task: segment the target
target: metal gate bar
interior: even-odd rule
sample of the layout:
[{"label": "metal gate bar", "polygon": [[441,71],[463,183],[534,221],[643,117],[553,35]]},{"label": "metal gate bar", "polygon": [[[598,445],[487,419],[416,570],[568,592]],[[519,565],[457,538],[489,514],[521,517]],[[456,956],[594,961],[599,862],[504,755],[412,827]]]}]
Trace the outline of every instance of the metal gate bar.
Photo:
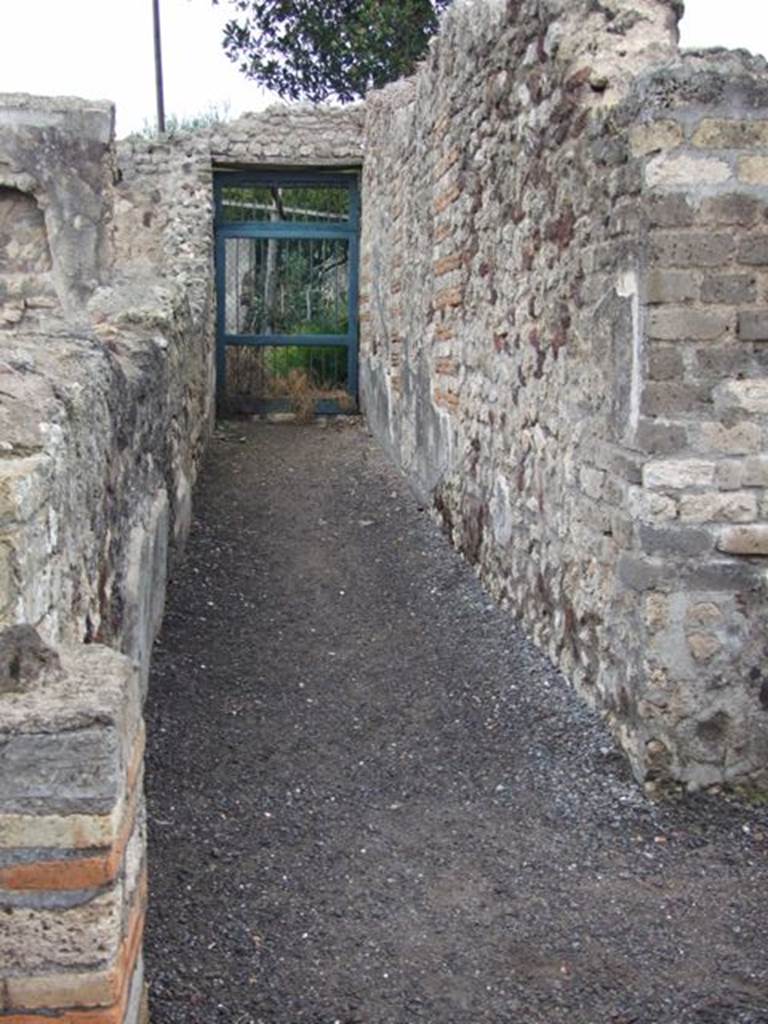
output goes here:
[{"label": "metal gate bar", "polygon": [[[310,171],[220,171],[214,177],[215,207],[217,315],[217,396],[220,408],[226,406],[227,349],[236,346],[274,349],[281,346],[345,350],[346,366],[344,385],[350,401],[342,403],[346,409],[357,404],[358,350],[358,296],[360,204],[357,172]],[[328,194],[328,210],[311,209],[308,198]],[[264,395],[260,404],[266,407],[285,404]],[[334,402],[319,401],[317,410],[333,408]],[[307,364],[313,366],[312,353]]]}]

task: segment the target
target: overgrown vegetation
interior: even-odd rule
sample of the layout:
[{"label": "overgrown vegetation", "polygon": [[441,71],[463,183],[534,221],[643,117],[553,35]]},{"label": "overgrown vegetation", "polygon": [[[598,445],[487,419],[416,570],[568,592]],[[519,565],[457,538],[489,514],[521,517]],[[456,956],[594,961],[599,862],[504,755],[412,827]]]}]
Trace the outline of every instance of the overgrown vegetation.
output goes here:
[{"label": "overgrown vegetation", "polygon": [[[331,238],[299,239],[271,238],[234,239],[227,242],[227,286],[230,293],[227,331],[240,334],[345,334],[348,326],[348,244],[345,239]],[[316,225],[339,223],[349,217],[349,193],[345,188],[322,187],[283,187],[250,186],[223,188],[221,216],[225,223],[280,223],[301,222]]]},{"label": "overgrown vegetation", "polygon": [[[340,411],[349,411],[355,403],[346,388],[346,349],[339,347],[335,348],[336,361],[336,373],[323,370],[322,361],[318,360],[318,351],[297,346],[285,346],[276,349],[245,347],[233,347],[228,350],[227,371],[227,391],[231,404],[246,411],[253,401],[283,401],[301,422],[306,422],[313,418],[318,401],[333,401]],[[330,354],[333,350],[323,348],[319,352]]]},{"label": "overgrown vegetation", "polygon": [[[190,116],[179,116],[175,114],[171,114],[166,117],[166,129],[163,137],[172,138],[176,136],[215,127],[226,122],[230,119],[230,109],[228,103],[221,106],[213,105],[206,111]],[[145,120],[140,132],[134,133],[133,137],[143,138],[148,140],[160,138],[156,123]]]}]

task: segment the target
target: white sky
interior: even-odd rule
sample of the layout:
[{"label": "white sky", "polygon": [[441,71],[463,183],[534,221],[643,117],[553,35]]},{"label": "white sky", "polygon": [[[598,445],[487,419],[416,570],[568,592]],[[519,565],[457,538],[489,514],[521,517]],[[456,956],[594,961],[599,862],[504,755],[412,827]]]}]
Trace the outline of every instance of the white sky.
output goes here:
[{"label": "white sky", "polygon": [[[94,99],[111,99],[117,103],[117,135],[123,136],[153,122],[155,113],[151,0],[0,0],[4,24],[0,37],[0,92],[29,92],[45,95],[77,95]],[[227,0],[214,8],[208,0],[161,0],[166,113],[188,118],[217,106],[232,115],[266,106],[267,95],[239,73],[221,49],[221,27],[234,10]],[[768,56],[768,0],[686,0],[686,14],[681,25],[681,45],[743,47]]]}]

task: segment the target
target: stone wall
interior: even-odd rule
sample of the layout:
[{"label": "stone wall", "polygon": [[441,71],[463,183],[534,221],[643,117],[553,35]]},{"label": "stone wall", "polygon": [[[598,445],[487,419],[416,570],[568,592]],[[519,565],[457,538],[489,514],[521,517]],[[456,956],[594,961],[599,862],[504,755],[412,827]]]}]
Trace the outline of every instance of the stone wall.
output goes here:
[{"label": "stone wall", "polygon": [[276,105],[261,112],[246,114],[237,120],[212,127],[208,136],[212,163],[219,166],[303,167],[352,167],[362,164],[365,109],[362,104],[348,106],[343,108],[317,107],[310,104]]},{"label": "stone wall", "polygon": [[113,143],[111,105],[13,95],[0,97],[0,745],[0,1012],[9,1024],[56,1018],[74,1024],[134,1024],[145,1015],[140,942],[147,891],[142,784],[143,728],[141,712],[153,639],[160,625],[169,563],[182,547],[191,521],[191,493],[214,413],[213,171],[216,165],[350,166],[361,161],[362,112],[278,108],[194,135]]},{"label": "stone wall", "polygon": [[368,422],[433,506],[454,544],[590,702],[604,712],[640,778],[652,787],[768,781],[768,676],[766,670],[768,515],[766,468],[768,253],[768,77],[764,62],[741,54],[678,55],[676,45],[677,5],[663,0],[483,3],[456,2],[416,77],[368,97],[361,280],[361,393]]},{"label": "stone wall", "polygon": [[[65,1012],[67,1020],[137,1021],[142,1011],[141,935],[146,891],[142,782],[143,730],[141,712],[151,649],[162,611],[169,550],[180,547],[190,523],[190,493],[212,417],[211,277],[199,273],[199,288],[179,260],[173,277],[158,272],[159,259],[128,260],[126,240],[132,230],[117,172],[110,105],[10,96],[0,98],[0,627],[0,745],[4,751],[0,785],[0,1007],[12,1022],[47,1019],[52,1011]],[[210,262],[210,242],[196,255],[195,266]]]},{"label": "stone wall", "polygon": [[[190,491],[212,414],[211,285],[209,273],[211,245],[208,239],[195,258],[196,278],[177,260],[174,276],[158,274],[160,258],[133,264],[122,250],[132,225],[120,209],[126,191],[117,186],[111,106],[5,96],[0,107],[0,179],[8,227],[2,278],[3,359],[0,410],[3,456],[0,466],[0,519],[2,560],[0,626],[22,622],[34,625],[48,642],[107,643],[140,660],[146,674],[148,647],[162,602],[167,528],[180,543],[190,521]],[[14,227],[14,213],[21,215],[22,238]]]},{"label": "stone wall", "polygon": [[353,167],[362,164],[364,111],[360,105],[340,109],[280,105],[202,130],[158,139],[146,139],[134,136],[118,143],[120,185],[116,198],[118,219],[115,243],[119,260],[136,265],[170,266],[183,271],[187,285],[205,294],[210,285],[209,271],[213,244],[212,171],[217,168],[326,167]]}]

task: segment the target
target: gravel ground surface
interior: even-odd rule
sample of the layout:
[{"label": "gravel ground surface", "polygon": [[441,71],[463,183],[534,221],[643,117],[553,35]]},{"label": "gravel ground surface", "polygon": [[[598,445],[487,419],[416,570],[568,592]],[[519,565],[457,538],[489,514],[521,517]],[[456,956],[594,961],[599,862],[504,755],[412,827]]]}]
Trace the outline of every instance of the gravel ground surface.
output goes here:
[{"label": "gravel ground surface", "polygon": [[187,553],[172,582],[165,625],[156,649],[148,710],[151,901],[147,945],[153,1024],[485,1024],[765,1024],[768,1020],[768,810],[709,797],[659,807],[644,799],[600,723],[484,593],[362,427],[229,424],[216,437],[196,496],[197,514]]}]

